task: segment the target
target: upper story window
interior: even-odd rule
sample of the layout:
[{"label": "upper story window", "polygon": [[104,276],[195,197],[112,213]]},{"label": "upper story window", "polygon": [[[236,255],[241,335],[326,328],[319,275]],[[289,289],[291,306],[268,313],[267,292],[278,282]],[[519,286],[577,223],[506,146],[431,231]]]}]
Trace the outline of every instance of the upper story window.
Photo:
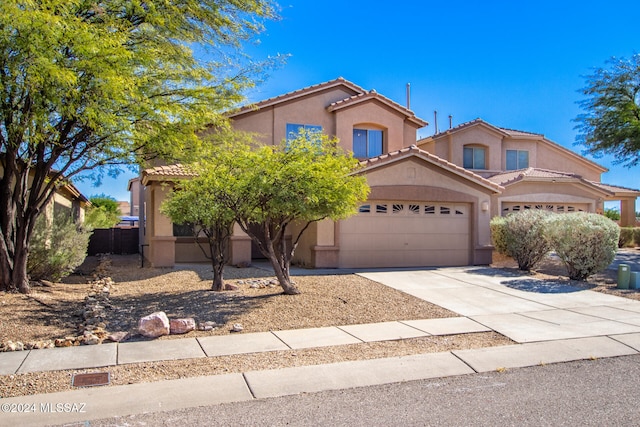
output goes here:
[{"label": "upper story window", "polygon": [[359,158],[368,158],[378,156],[383,153],[383,134],[382,130],[360,129],[353,129],[353,149],[354,157]]},{"label": "upper story window", "polygon": [[302,124],[286,123],[286,140],[289,141],[297,138],[301,131],[310,132],[322,132],[322,126],[316,125],[306,124]]},{"label": "upper story window", "polygon": [[469,147],[465,146],[463,150],[463,167],[467,169],[486,169],[486,149],[482,147]]},{"label": "upper story window", "polygon": [[515,170],[527,168],[529,167],[529,152],[521,150],[506,150],[506,170]]}]

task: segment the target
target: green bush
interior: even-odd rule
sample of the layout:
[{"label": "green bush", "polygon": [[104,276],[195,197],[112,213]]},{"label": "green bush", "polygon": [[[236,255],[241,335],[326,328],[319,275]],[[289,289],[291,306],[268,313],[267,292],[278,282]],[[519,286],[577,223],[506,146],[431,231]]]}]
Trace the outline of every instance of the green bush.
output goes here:
[{"label": "green bush", "polygon": [[549,244],[545,237],[545,232],[547,219],[554,214],[547,211],[539,210],[525,210],[520,212],[508,215],[502,219],[493,218],[492,223],[492,234],[495,230],[495,236],[492,236],[496,249],[500,252],[512,257],[518,264],[519,270],[529,271],[543,259],[548,254],[551,249]]},{"label": "green bush", "polygon": [[634,228],[632,227],[621,227],[620,230],[620,236],[618,242],[618,246],[619,248],[631,246],[633,245],[634,237]]},{"label": "green bush", "polygon": [[57,281],[68,275],[83,262],[86,256],[89,239],[91,232],[76,225],[68,215],[56,214],[49,226],[44,215],[37,218],[30,244],[30,250],[27,265],[27,270],[31,280],[45,280]]},{"label": "green bush", "polygon": [[507,251],[506,240],[506,217],[497,216],[491,219],[490,224],[491,237],[493,245],[496,251],[504,255],[508,255]]},{"label": "green bush", "polygon": [[634,227],[633,236],[634,246],[639,246],[640,244],[640,227]]},{"label": "green bush", "polygon": [[547,224],[547,236],[552,246],[567,268],[569,277],[574,280],[584,280],[589,276],[606,269],[613,260],[617,251],[620,229],[617,224],[604,216],[592,213],[576,212],[551,217]]}]

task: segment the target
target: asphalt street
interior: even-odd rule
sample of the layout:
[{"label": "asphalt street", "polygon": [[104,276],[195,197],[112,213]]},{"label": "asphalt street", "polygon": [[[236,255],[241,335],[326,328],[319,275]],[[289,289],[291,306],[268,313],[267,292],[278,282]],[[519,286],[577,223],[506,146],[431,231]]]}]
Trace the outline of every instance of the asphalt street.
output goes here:
[{"label": "asphalt street", "polygon": [[640,355],[572,362],[486,373],[291,396],[107,419],[78,424],[84,426],[172,426],[176,425],[207,426],[411,426],[640,426]]}]

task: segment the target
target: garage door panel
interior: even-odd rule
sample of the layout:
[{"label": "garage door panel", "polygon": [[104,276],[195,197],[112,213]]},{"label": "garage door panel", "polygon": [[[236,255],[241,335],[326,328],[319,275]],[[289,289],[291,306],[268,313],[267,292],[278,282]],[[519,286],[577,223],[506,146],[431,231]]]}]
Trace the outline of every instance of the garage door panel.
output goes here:
[{"label": "garage door panel", "polygon": [[[467,265],[469,261],[470,227],[469,206],[462,204],[445,204],[433,202],[406,202],[376,201],[370,203],[369,210],[341,222],[340,231],[340,266],[345,267],[399,267]],[[387,211],[375,209],[379,204],[388,206]]]}]

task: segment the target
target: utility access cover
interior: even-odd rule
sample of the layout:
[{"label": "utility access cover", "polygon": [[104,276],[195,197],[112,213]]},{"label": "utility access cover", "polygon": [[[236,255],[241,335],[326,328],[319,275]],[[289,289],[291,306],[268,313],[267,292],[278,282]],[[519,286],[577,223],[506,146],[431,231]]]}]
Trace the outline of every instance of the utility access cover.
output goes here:
[{"label": "utility access cover", "polygon": [[77,374],[72,377],[72,386],[77,387],[85,387],[107,385],[110,383],[110,372],[98,372],[96,373]]}]

